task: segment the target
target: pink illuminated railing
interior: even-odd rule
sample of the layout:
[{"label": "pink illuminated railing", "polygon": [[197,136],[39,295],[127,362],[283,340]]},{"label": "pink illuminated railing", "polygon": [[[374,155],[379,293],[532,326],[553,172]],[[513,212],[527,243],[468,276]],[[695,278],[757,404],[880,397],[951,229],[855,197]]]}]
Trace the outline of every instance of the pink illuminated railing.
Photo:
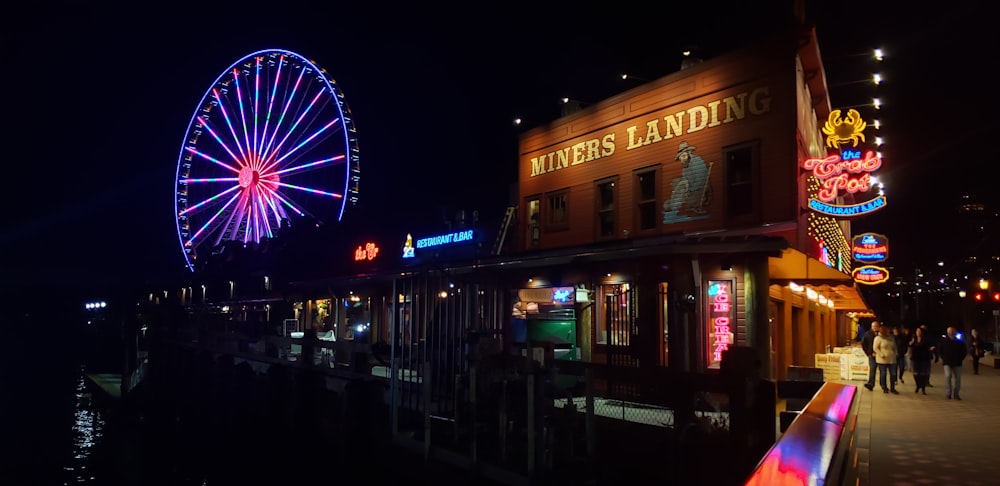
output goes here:
[{"label": "pink illuminated railing", "polygon": [[764,456],[745,483],[745,486],[764,486],[785,485],[789,486],[838,485],[845,484],[845,477],[854,474],[853,465],[849,458],[854,447],[854,433],[856,425],[860,398],[856,386],[828,382],[824,384],[775,444]]}]

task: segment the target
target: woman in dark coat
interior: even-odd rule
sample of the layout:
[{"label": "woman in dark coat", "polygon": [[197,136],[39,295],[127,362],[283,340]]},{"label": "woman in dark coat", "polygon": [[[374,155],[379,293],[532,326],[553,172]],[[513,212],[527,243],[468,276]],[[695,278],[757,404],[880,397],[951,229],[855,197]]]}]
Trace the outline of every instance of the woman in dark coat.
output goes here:
[{"label": "woman in dark coat", "polygon": [[926,388],[929,378],[931,368],[931,364],[935,347],[932,340],[928,339],[924,332],[924,328],[918,327],[915,335],[910,344],[910,350],[913,367],[913,374],[916,385],[915,393],[920,392],[926,395]]}]

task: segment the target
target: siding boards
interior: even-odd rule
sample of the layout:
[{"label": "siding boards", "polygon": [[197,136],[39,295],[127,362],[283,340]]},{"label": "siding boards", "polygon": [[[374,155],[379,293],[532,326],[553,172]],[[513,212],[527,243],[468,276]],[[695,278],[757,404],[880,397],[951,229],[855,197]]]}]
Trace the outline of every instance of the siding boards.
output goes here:
[{"label": "siding boards", "polygon": [[[658,167],[656,230],[643,232],[643,236],[661,234],[728,229],[725,212],[727,186],[724,147],[752,141],[759,143],[756,180],[762,181],[756,191],[766,191],[766,197],[758,197],[754,217],[747,219],[755,224],[786,221],[794,218],[797,206],[797,152],[794,134],[796,121],[794,50],[764,46],[708,61],[601,102],[587,109],[521,135],[519,154],[519,190],[521,197],[543,193],[542,211],[547,210],[544,194],[569,188],[569,229],[552,232],[542,231],[539,248],[544,249],[597,242],[594,181],[618,175],[616,239],[638,236],[633,170],[650,167]],[[707,205],[708,217],[670,219],[664,223],[664,202],[670,199],[673,181],[681,176],[682,165],[676,158],[682,140],[696,147],[695,154],[703,158],[709,168],[710,200]],[[692,119],[686,110],[717,107],[719,125],[688,133]],[[568,167],[546,172],[550,162],[542,162],[542,172],[532,176],[532,159],[543,160],[551,153],[568,153]],[[588,142],[597,150],[598,158],[573,165],[573,145]],[[725,98],[730,97],[740,100],[742,95],[744,118],[725,123],[727,112]],[[751,113],[751,92],[766,87],[767,112],[755,115]],[[646,139],[648,123],[655,123],[662,141],[627,149],[631,140]],[[676,117],[682,112],[681,133],[674,134],[664,117]],[[606,145],[613,135],[614,152],[608,155]],[[520,240],[525,241],[526,228],[522,226]],[[635,128],[630,138],[629,127]]]}]

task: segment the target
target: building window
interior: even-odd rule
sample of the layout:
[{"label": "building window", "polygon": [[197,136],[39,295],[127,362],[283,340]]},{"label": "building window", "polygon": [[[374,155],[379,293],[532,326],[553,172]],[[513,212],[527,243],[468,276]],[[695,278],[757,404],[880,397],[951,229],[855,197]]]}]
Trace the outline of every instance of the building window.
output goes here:
[{"label": "building window", "polygon": [[540,200],[537,196],[528,200],[526,204],[527,212],[527,221],[526,244],[527,248],[532,248],[538,246],[540,239]]},{"label": "building window", "polygon": [[657,203],[657,181],[658,169],[646,169],[635,174],[635,199],[637,207],[637,227],[639,231],[644,231],[656,229],[658,204]]},{"label": "building window", "polygon": [[616,186],[617,178],[614,178],[596,182],[597,220],[597,229],[599,238],[614,237],[615,231],[617,217],[616,196]]},{"label": "building window", "polygon": [[626,346],[630,344],[632,335],[636,330],[634,321],[637,301],[629,283],[599,285],[598,294],[602,297],[598,304],[598,311],[595,317],[596,324],[595,329],[595,340],[597,344],[620,346]]},{"label": "building window", "polygon": [[757,212],[754,195],[755,187],[755,171],[758,148],[758,144],[755,142],[726,149],[724,155],[726,162],[726,185],[727,189],[726,200],[727,217],[736,217],[752,215]]},{"label": "building window", "polygon": [[565,190],[547,195],[547,204],[545,217],[546,225],[546,230],[561,230],[568,229],[569,224],[568,205],[568,190]]}]

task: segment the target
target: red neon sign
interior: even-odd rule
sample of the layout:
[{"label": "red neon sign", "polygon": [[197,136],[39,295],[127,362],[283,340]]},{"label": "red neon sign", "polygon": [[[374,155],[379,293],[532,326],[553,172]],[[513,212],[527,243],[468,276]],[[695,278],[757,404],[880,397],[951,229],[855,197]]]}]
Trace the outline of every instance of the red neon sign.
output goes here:
[{"label": "red neon sign", "polygon": [[[841,190],[847,193],[867,192],[871,187],[871,173],[881,167],[881,160],[874,151],[868,150],[862,158],[860,151],[845,150],[840,154],[830,155],[824,158],[811,158],[803,161],[803,168],[812,171],[814,176],[822,182],[816,198],[824,202],[830,202],[837,198]],[[860,176],[851,177],[860,173]]]},{"label": "red neon sign", "polygon": [[368,242],[364,247],[358,246],[354,253],[354,261],[371,261],[378,255],[379,249],[374,243]]},{"label": "red neon sign", "polygon": [[721,366],[722,353],[734,344],[734,335],[731,328],[734,324],[733,316],[734,307],[731,293],[733,286],[732,280],[709,280],[707,290],[707,313],[709,320],[709,337],[708,341],[709,347],[709,368],[717,368]]}]

